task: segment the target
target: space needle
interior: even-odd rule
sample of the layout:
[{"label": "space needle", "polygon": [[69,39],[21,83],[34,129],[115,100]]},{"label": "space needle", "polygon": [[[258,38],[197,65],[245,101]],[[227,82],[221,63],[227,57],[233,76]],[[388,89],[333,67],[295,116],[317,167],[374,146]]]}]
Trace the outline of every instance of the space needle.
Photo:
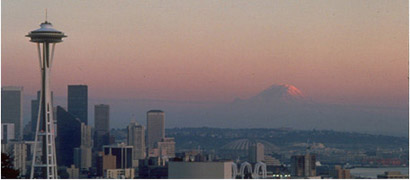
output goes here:
[{"label": "space needle", "polygon": [[53,179],[57,179],[57,167],[56,154],[53,113],[53,107],[51,99],[50,84],[50,72],[53,61],[54,49],[56,43],[62,42],[62,38],[68,37],[64,33],[53,28],[51,23],[47,21],[47,14],[46,16],[46,21],[40,24],[40,28],[30,32],[25,36],[30,38],[30,41],[37,44],[39,62],[41,73],[41,88],[39,110],[37,120],[35,137],[33,158],[32,162],[30,178]]}]

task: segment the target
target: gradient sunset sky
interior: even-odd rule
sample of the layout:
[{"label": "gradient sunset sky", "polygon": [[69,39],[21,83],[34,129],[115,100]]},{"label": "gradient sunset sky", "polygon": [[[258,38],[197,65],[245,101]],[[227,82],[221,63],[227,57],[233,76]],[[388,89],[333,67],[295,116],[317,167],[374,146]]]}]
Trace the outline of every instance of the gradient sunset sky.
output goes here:
[{"label": "gradient sunset sky", "polygon": [[371,0],[367,1],[349,0],[329,0],[302,1],[298,0],[264,1],[127,1],[98,0],[90,1],[60,1],[2,0],[1,5],[1,86],[11,85],[24,86],[24,94],[33,95],[40,87],[40,76],[36,45],[24,36],[30,31],[39,28],[39,24],[45,20],[44,9],[48,8],[48,19],[55,28],[62,31],[68,35],[64,42],[56,45],[55,60],[53,65],[51,87],[56,96],[67,96],[67,84],[88,84],[90,98],[140,98],[168,100],[229,102],[237,98],[249,98],[273,84],[291,84],[297,87],[307,96],[317,101],[341,103],[367,104],[381,106],[408,107],[408,19],[408,0]]}]

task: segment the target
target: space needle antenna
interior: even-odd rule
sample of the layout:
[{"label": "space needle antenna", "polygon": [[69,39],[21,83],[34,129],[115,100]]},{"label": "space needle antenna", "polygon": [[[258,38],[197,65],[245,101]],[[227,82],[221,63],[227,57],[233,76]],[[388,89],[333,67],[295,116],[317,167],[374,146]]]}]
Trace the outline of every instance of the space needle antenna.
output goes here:
[{"label": "space needle antenna", "polygon": [[30,179],[36,178],[47,179],[56,179],[59,177],[57,164],[55,140],[56,135],[55,126],[55,122],[53,118],[53,106],[51,98],[50,83],[51,66],[53,61],[54,49],[56,43],[61,43],[63,38],[67,37],[64,33],[53,28],[52,24],[47,21],[47,8],[45,14],[46,21],[40,24],[40,28],[29,32],[26,36],[30,38],[30,42],[36,43],[38,51],[41,76],[41,87],[39,104],[34,141],[34,145],[32,162],[30,175]]}]

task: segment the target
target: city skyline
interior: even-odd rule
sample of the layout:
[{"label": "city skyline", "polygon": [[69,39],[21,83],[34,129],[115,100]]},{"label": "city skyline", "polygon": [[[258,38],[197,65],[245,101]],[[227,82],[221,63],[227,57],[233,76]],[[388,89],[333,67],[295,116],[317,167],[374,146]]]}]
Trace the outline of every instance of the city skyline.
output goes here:
[{"label": "city skyline", "polygon": [[[80,84],[89,87],[88,119],[93,123],[93,104],[109,104],[111,108],[111,128],[125,128],[133,115],[144,125],[145,112],[151,109],[161,109],[168,113],[167,127],[192,127],[207,126],[214,127],[222,125],[206,120],[214,118],[204,114],[218,114],[221,106],[228,106],[240,100],[250,99],[274,85],[287,84],[295,87],[308,99],[325,107],[352,109],[337,112],[327,109],[329,116],[319,117],[323,121],[330,117],[339,124],[320,126],[331,122],[313,123],[309,128],[355,131],[361,126],[346,127],[341,123],[344,118],[352,119],[352,124],[358,120],[375,126],[361,131],[374,134],[407,135],[408,113],[408,1],[336,1],[323,3],[319,1],[258,1],[252,4],[246,1],[204,2],[175,1],[162,4],[157,1],[123,1],[119,2],[105,1],[72,1],[61,3],[50,1],[38,1],[31,6],[22,6],[27,1],[2,1],[2,86],[24,86],[23,125],[30,120],[30,99],[34,99],[39,86],[36,80],[40,78],[34,67],[36,51],[21,34],[27,34],[26,30],[38,24],[44,17],[43,7],[48,7],[48,19],[71,37],[64,44],[60,44],[54,57],[60,61],[54,64],[51,81],[56,105],[67,107],[67,86]],[[293,127],[291,123],[266,122],[265,114],[255,120],[256,124],[241,127]],[[218,116],[224,128],[236,118]],[[391,122],[395,125],[391,130],[384,129]],[[351,115],[334,119],[337,114]],[[314,111],[324,111],[319,107],[314,107]],[[174,12],[173,8],[182,9]],[[198,121],[190,121],[193,117]]]},{"label": "city skyline", "polygon": [[[65,86],[69,84],[88,84],[92,98],[177,100],[182,101],[231,102],[236,98],[248,98],[273,84],[292,84],[299,88],[308,96],[318,101],[334,103],[400,107],[408,108],[408,30],[408,1],[338,1],[322,3],[318,1],[260,1],[253,3],[245,1],[207,2],[209,3],[179,1],[160,3],[156,1],[123,1],[119,2],[107,1],[73,1],[61,3],[50,1],[38,1],[31,6],[22,6],[27,1],[2,1],[3,28],[2,49],[2,86],[15,85],[24,86],[26,94],[33,95],[39,88],[34,78],[39,79],[39,75],[32,67],[36,62],[32,55],[36,53],[21,35],[44,19],[43,7],[48,7],[48,19],[73,37],[60,47],[54,56],[61,61],[55,64],[52,82],[55,96],[63,96],[66,92]],[[103,75],[108,67],[111,74],[107,76]],[[181,11],[171,11],[177,7]],[[25,74],[15,74],[23,70]]]},{"label": "city skyline", "polygon": [[[408,178],[409,152],[409,2],[402,0],[341,0],[329,1],[323,0],[191,1],[186,0],[160,1],[105,0],[97,1],[6,0],[1,2],[2,20],[2,74],[2,174],[2,178],[93,179],[185,179],[221,178],[226,179],[291,179]],[[23,29],[32,29],[33,22],[40,22],[41,28],[23,33]],[[42,21],[37,20],[40,9],[45,9]],[[35,65],[37,57],[40,63],[40,75]],[[36,42],[36,48],[28,45]]]}]

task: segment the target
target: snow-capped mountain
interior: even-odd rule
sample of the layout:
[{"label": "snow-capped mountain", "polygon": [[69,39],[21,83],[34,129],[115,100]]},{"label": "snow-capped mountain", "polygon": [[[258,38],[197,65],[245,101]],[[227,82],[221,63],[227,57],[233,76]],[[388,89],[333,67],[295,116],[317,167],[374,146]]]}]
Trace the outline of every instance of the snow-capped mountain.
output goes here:
[{"label": "snow-capped mountain", "polygon": [[203,126],[237,128],[273,128],[288,127],[298,129],[330,129],[344,131],[366,132],[386,134],[388,132],[397,131],[397,134],[406,134],[408,131],[408,111],[397,111],[394,113],[386,113],[371,107],[362,107],[351,105],[334,105],[314,102],[295,86],[287,84],[275,84],[248,99],[237,99],[231,103],[220,106],[214,109],[208,110],[205,117],[201,117],[201,123]]}]

